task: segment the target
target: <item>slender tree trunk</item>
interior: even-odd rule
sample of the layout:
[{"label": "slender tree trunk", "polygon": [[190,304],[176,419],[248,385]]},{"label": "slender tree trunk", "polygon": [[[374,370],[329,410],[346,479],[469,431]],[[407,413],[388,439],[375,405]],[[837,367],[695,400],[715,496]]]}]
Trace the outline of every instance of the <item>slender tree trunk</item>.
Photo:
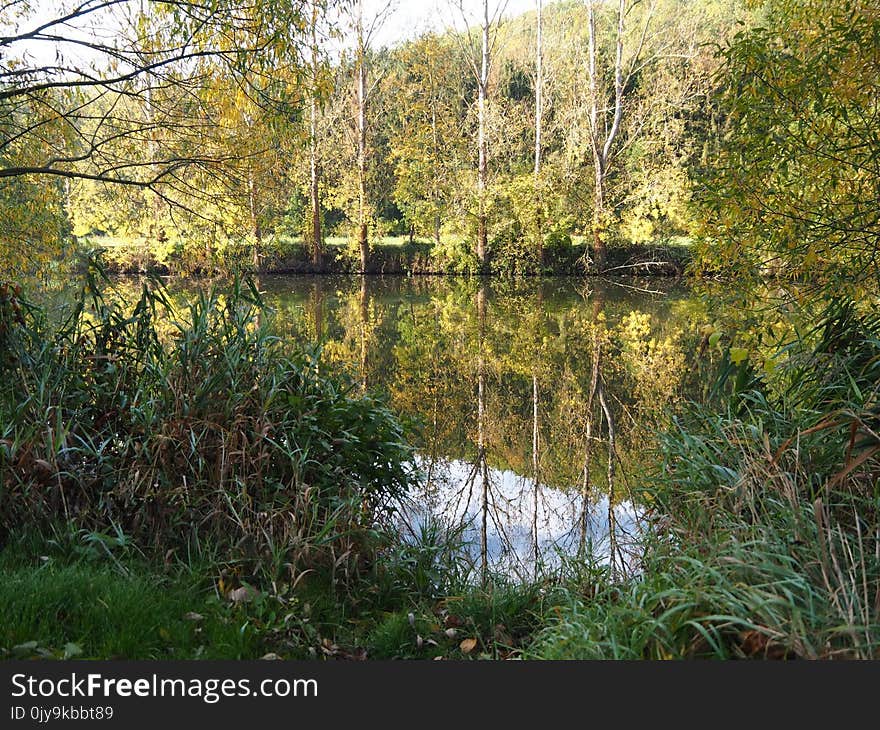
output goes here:
[{"label": "slender tree trunk", "polygon": [[[440,196],[438,188],[439,179],[433,183],[432,189],[434,204],[434,238],[435,246],[440,247],[441,216],[440,218]],[[433,161],[435,166],[439,165],[441,152],[437,124],[437,103],[432,104],[431,113],[433,156]]]},{"label": "slender tree trunk", "polygon": [[366,52],[363,19],[363,0],[358,0],[357,31],[357,145],[358,191],[358,237],[360,254],[361,272],[366,273],[368,269],[369,259],[369,247],[367,213],[366,166],[367,122],[366,118],[367,108],[367,81]]},{"label": "slender tree trunk", "polygon": [[604,161],[600,153],[594,149],[594,167],[595,171],[594,186],[593,230],[594,264],[597,271],[601,272],[605,269],[607,260],[606,228],[607,218],[605,207],[605,180]]},{"label": "slender tree trunk", "polygon": [[[155,112],[153,97],[152,79],[146,79],[143,97],[144,122],[148,131],[147,152],[153,175],[159,175],[161,165],[157,164],[159,157],[159,150],[158,131],[155,124]],[[165,232],[161,224],[164,202],[160,196],[151,190],[149,194],[152,219],[149,225],[148,232],[151,242],[163,242],[166,238]],[[146,28],[154,28],[152,11],[147,0],[140,0],[140,14],[144,19]],[[206,237],[206,264],[210,253],[210,242]],[[70,179],[65,181],[65,189],[69,191],[70,187]],[[141,62],[148,63],[146,55]]]},{"label": "slender tree trunk", "polygon": [[542,162],[542,126],[543,104],[543,41],[542,0],[537,0],[537,25],[536,58],[535,105],[535,139],[534,162],[534,173],[536,178],[540,175]]},{"label": "slender tree trunk", "polygon": [[[613,113],[609,127],[605,124],[601,131],[599,121],[600,109],[604,110],[606,105],[600,94],[597,78],[596,61],[597,49],[595,6],[597,0],[588,0],[588,40],[589,108],[591,143],[595,173],[593,224],[595,267],[600,272],[605,269],[607,262],[607,239],[608,215],[606,195],[607,181],[613,144],[619,132],[623,115],[624,79],[623,59],[625,24],[627,9],[626,0],[618,0],[617,24],[615,40],[613,106]],[[650,12],[642,36],[643,41],[650,21]],[[641,52],[641,42],[636,53],[636,59]]]},{"label": "slender tree trunk", "polygon": [[588,77],[590,133],[594,172],[593,231],[594,265],[600,272],[604,269],[607,256],[604,228],[605,217],[604,190],[605,171],[600,138],[599,119],[600,100],[597,73],[597,62],[595,0],[588,0]]},{"label": "slender tree trunk", "polygon": [[542,165],[542,134],[543,112],[543,21],[542,14],[543,4],[542,0],[537,0],[537,30],[536,53],[535,106],[535,140],[534,163],[536,244],[537,256],[539,264],[543,264],[544,255],[543,250],[543,230],[541,188],[540,181]]},{"label": "slender tree trunk", "polygon": [[487,99],[488,95],[488,82],[490,63],[490,56],[489,33],[490,28],[488,4],[488,0],[483,1],[482,48],[480,74],[478,86],[478,219],[477,256],[482,270],[487,268],[487,234],[486,199],[488,169]]},{"label": "slender tree trunk", "polygon": [[317,39],[318,4],[312,0],[311,35],[312,85],[310,104],[310,195],[312,252],[312,264],[318,268],[322,262],[322,228],[319,186],[319,170],[317,136],[318,132],[318,86],[320,69],[319,62],[319,49]]}]

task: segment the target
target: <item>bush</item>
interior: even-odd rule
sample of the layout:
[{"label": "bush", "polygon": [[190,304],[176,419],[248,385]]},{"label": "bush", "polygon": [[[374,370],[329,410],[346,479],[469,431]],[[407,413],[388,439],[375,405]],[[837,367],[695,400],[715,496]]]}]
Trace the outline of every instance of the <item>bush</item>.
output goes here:
[{"label": "bush", "polygon": [[475,254],[473,248],[466,239],[455,236],[450,236],[442,238],[440,244],[432,247],[431,257],[439,271],[451,274],[474,274],[480,271],[480,263]]},{"label": "bush", "polygon": [[375,555],[379,527],[410,483],[410,449],[404,442],[402,426],[381,401],[356,391],[352,383],[326,374],[313,353],[287,349],[271,333],[271,317],[252,285],[236,282],[230,291],[201,294],[183,317],[173,311],[159,283],[146,285],[131,312],[107,294],[108,282],[92,270],[78,302],[60,325],[52,327],[43,311],[24,302],[15,289],[4,287],[0,301],[0,333],[7,348],[0,369],[0,527],[8,534],[29,525],[44,529],[57,522],[99,533],[123,532],[152,555],[188,554],[209,547],[226,555],[236,577],[293,583],[304,570],[325,566],[341,580]]}]

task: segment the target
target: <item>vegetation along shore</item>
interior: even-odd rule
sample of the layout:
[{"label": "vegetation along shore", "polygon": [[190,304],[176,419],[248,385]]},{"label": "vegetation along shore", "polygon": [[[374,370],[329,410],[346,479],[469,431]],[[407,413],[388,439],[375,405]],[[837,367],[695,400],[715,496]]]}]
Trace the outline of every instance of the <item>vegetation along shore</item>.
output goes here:
[{"label": "vegetation along shore", "polygon": [[441,18],[416,13],[414,5],[326,0],[38,3],[11,0],[0,18],[0,658],[251,659],[876,659],[880,653],[880,50],[880,11],[868,0],[667,0],[451,1]]}]

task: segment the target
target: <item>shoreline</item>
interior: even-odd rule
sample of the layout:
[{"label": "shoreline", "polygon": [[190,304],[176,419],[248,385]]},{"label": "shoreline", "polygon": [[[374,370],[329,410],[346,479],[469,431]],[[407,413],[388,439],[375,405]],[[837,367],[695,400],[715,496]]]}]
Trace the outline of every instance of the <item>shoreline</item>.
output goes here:
[{"label": "shoreline", "polygon": [[659,243],[609,248],[606,266],[600,271],[584,264],[584,256],[590,252],[586,246],[576,245],[548,252],[544,264],[528,259],[514,260],[497,257],[489,262],[487,270],[482,270],[472,261],[446,259],[435,253],[432,245],[419,243],[410,245],[378,244],[372,249],[370,262],[366,271],[361,270],[360,262],[352,258],[350,251],[342,246],[328,246],[321,264],[314,264],[302,249],[283,254],[268,255],[266,263],[258,269],[240,258],[221,261],[187,261],[170,256],[164,260],[158,259],[148,250],[133,246],[99,246],[107,272],[119,275],[145,275],[209,277],[236,270],[258,275],[305,275],[430,276],[507,278],[526,277],[631,277],[682,278],[694,259],[690,245]]}]

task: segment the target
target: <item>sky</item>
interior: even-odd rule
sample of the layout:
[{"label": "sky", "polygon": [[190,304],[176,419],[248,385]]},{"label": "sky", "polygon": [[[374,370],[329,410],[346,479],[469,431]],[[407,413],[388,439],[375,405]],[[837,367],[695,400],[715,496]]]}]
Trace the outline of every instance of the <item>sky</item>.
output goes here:
[{"label": "sky", "polygon": [[[465,19],[458,5],[460,1],[469,24],[479,24],[483,0],[390,0],[391,8],[380,27],[375,30],[373,41],[373,46],[390,46],[428,31],[441,31],[451,28],[462,30],[465,26]],[[51,18],[58,17],[60,8],[70,5],[56,0],[37,0],[33,5],[34,11],[32,16],[22,24],[21,30],[29,29]],[[489,0],[489,16],[499,13],[504,17],[512,17],[536,8],[536,0]],[[17,52],[27,51],[36,62],[51,63],[55,55],[55,49],[52,44],[44,43],[18,44]],[[69,28],[65,31],[72,37],[85,37],[92,32],[106,37],[113,33],[112,22],[102,28],[100,21],[86,33]],[[366,22],[388,6],[389,0],[364,0]],[[69,61],[85,65],[89,55],[66,43],[65,53]],[[550,4],[550,0],[544,0],[545,5]]]},{"label": "sky", "polygon": [[[450,27],[462,28],[464,24],[461,13],[456,6],[458,0],[397,0],[394,11],[376,38],[379,45],[391,45],[396,41],[409,39],[429,30],[440,31]],[[504,9],[504,16],[511,17],[536,8],[536,0],[489,0],[489,11],[491,16],[499,5]],[[462,0],[464,10],[470,17],[470,23],[477,23],[482,7],[482,0]],[[365,11],[374,13],[386,4],[386,0],[365,0]],[[550,4],[544,0],[545,5]]]}]

